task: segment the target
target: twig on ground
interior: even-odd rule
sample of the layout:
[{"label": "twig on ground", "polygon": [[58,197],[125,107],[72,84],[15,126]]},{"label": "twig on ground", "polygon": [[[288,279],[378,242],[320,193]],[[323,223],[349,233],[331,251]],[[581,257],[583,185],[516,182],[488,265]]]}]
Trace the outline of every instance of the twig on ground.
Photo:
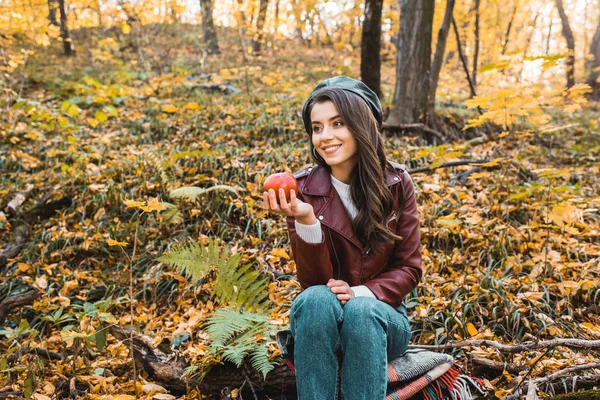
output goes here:
[{"label": "twig on ground", "polygon": [[30,347],[23,347],[18,351],[8,356],[7,359],[8,362],[13,362],[24,354],[34,354],[41,358],[48,360],[62,360],[64,355],[57,353],[42,348]]},{"label": "twig on ground", "polygon": [[496,341],[484,340],[468,340],[442,345],[408,345],[412,348],[421,348],[433,350],[444,350],[472,346],[481,346],[494,347],[501,351],[511,353],[516,353],[535,349],[548,348],[559,346],[563,346],[571,348],[584,349],[600,349],[600,340],[592,340],[569,338],[555,338],[555,339],[531,342],[515,345],[508,345],[502,344]]},{"label": "twig on ground", "polygon": [[0,325],[4,324],[4,321],[10,312],[15,308],[24,306],[32,304],[32,303],[43,294],[37,290],[33,290],[22,294],[6,297],[0,304]]}]

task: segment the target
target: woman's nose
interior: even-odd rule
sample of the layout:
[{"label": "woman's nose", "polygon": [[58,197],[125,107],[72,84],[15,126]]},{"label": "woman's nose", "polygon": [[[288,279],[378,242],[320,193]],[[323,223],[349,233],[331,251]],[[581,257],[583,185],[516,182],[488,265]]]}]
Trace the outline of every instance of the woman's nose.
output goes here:
[{"label": "woman's nose", "polygon": [[325,126],[323,127],[322,136],[322,140],[324,140],[332,136],[332,128],[330,127]]}]

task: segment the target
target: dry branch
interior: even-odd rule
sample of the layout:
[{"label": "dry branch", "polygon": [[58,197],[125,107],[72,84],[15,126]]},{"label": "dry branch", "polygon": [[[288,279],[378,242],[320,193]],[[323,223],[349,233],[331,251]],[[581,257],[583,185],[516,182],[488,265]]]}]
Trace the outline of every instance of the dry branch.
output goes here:
[{"label": "dry branch", "polygon": [[3,300],[0,304],[0,324],[1,326],[12,309],[23,306],[32,304],[36,299],[40,297],[42,293],[36,290],[34,290],[18,295],[10,296]]},{"label": "dry branch", "polygon": [[421,123],[409,124],[403,124],[395,125],[383,123],[382,129],[392,131],[413,130],[422,131],[435,137],[443,143],[447,141],[443,134],[431,128],[426,125]]},{"label": "dry branch", "polygon": [[[485,164],[494,160],[457,160],[455,161],[451,161],[440,164],[434,167],[428,166],[408,170],[409,174],[425,172],[430,171],[441,168],[445,168],[459,166],[475,164]],[[498,167],[493,167],[496,168]]]},{"label": "dry branch", "polygon": [[408,347],[417,348],[422,348],[432,350],[444,350],[472,346],[480,346],[493,347],[503,352],[515,353],[537,349],[545,349],[557,346],[563,346],[578,349],[600,349],[600,340],[592,340],[569,338],[555,338],[557,339],[531,342],[515,345],[505,345],[496,341],[484,340],[469,340],[443,345],[411,345]]},{"label": "dry branch", "polygon": [[582,364],[568,367],[555,372],[547,376],[539,378],[533,379],[532,381],[534,384],[538,384],[552,381],[565,375],[575,372],[589,369],[600,368],[600,362],[595,362],[597,363]]},{"label": "dry branch", "polygon": [[472,356],[471,359],[472,363],[479,366],[482,366],[489,369],[499,371],[501,372],[505,370],[512,374],[518,375],[518,373],[527,369],[525,366],[521,366],[510,363],[504,362],[500,362],[474,356]]},{"label": "dry branch", "polygon": [[29,347],[25,347],[12,354],[7,357],[7,362],[13,362],[24,354],[34,354],[41,358],[48,360],[61,360],[64,358],[61,354],[50,351],[42,348]]}]

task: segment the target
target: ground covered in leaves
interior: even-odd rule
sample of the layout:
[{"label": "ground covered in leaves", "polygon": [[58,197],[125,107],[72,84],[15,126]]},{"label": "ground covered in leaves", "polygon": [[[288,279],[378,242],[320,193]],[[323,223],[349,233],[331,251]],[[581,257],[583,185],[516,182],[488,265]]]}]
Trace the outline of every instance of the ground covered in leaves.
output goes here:
[{"label": "ground covered in leaves", "polygon": [[[245,60],[235,44],[235,34],[223,44],[223,55],[201,58],[191,28],[153,27],[171,33],[169,45],[158,40],[143,47],[145,66],[123,33],[102,36],[90,31],[75,32],[77,39],[90,41],[70,60],[57,55],[61,49],[47,49],[30,61],[20,96],[16,90],[2,105],[0,139],[0,236],[5,246],[15,240],[15,227],[24,222],[31,230],[21,253],[0,266],[0,300],[35,288],[43,293],[32,306],[15,310],[3,324],[0,358],[0,386],[3,391],[23,391],[40,399],[75,390],[87,398],[131,398],[134,393],[129,347],[106,332],[109,325],[131,326],[152,338],[153,344],[184,355],[195,373],[222,356],[210,346],[211,338],[202,325],[221,306],[211,295],[211,276],[196,283],[156,260],[175,245],[216,239],[232,253],[241,253],[241,262],[269,278],[270,326],[273,332],[288,325],[288,308],[299,290],[284,221],[262,210],[261,184],[270,173],[296,171],[309,163],[307,138],[298,113],[304,99],[318,80],[341,74],[358,77],[358,59],[346,50],[310,48],[297,43],[277,42],[262,57]],[[597,106],[559,88],[483,87],[485,95],[464,106],[455,77],[442,78],[442,99],[457,103],[458,107],[439,109],[449,119],[480,126],[469,130],[473,140],[431,147],[415,137],[385,134],[390,158],[408,165],[416,185],[421,222],[424,277],[419,287],[406,299],[413,330],[413,344],[444,344],[467,339],[490,339],[506,344],[561,337],[600,339],[600,141]],[[508,396],[523,379],[544,376],[568,366],[600,361],[600,351],[578,351],[562,347],[509,354],[483,345],[449,349],[464,369],[484,375],[496,396]],[[211,190],[192,201],[171,197],[171,191],[182,186],[209,187],[224,184],[236,190]],[[138,381],[141,398],[169,398],[162,389],[142,373]],[[34,353],[9,358],[27,346],[60,353],[64,360],[43,360]],[[271,360],[279,360],[273,335],[254,338],[268,349]],[[385,91],[393,90],[393,60],[388,59],[384,68]],[[444,162],[483,159],[485,163],[445,167]],[[13,214],[6,207],[20,193],[26,198]],[[242,92],[227,95],[223,82]],[[215,92],[205,89],[206,84],[222,84]],[[494,362],[482,368],[478,358]],[[186,398],[198,398],[192,387]]]}]

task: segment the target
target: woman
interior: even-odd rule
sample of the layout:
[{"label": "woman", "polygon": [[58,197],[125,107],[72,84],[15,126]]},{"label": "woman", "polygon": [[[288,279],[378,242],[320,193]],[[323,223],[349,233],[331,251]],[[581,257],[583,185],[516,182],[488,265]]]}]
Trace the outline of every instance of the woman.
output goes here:
[{"label": "woman", "polygon": [[294,342],[294,352],[298,397],[303,400],[336,399],[341,386],[342,397],[346,400],[385,400],[387,381],[387,362],[401,355],[406,349],[411,336],[410,327],[402,300],[418,283],[422,275],[421,265],[419,221],[412,181],[401,165],[387,161],[380,131],[382,119],[381,107],[377,96],[362,82],[342,76],[322,81],[312,92],[303,107],[303,120],[309,137],[312,156],[316,164],[295,174],[299,184],[298,193],[292,192],[288,203],[282,190],[277,194],[273,189],[263,193],[264,208],[287,217],[289,233],[299,281],[303,289],[294,301],[290,313],[290,324]]}]

